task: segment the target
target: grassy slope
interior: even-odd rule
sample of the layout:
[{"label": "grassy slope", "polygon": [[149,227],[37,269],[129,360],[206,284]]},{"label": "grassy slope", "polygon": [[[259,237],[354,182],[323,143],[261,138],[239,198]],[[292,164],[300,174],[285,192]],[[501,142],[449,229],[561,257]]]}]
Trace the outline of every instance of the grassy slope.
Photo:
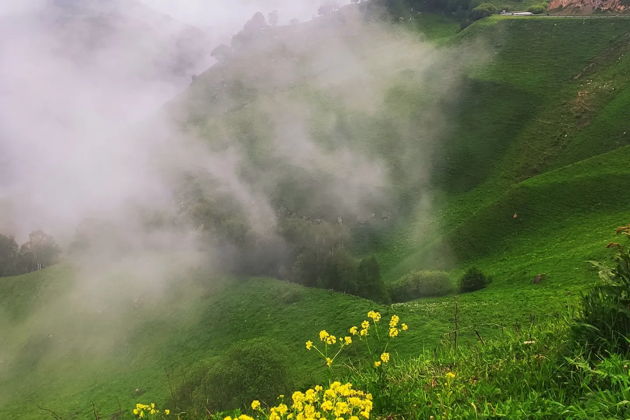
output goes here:
[{"label": "grassy slope", "polygon": [[[416,237],[420,222],[404,228],[380,255],[390,280],[411,269],[423,268],[432,250],[445,250],[439,234],[445,233],[452,261],[465,262],[452,272],[457,275],[464,266],[476,264],[494,276],[495,282],[486,290],[457,297],[426,299],[393,307],[410,324],[414,333],[400,340],[400,353],[410,356],[436,345],[450,329],[456,300],[465,339],[473,340],[475,329],[488,338],[502,326],[527,325],[531,320],[551,317],[574,299],[593,276],[584,260],[601,257],[612,227],[627,221],[628,196],[623,194],[630,177],[626,163],[630,155],[624,130],[630,131],[624,112],[630,104],[629,87],[623,76],[628,69],[628,58],[615,59],[610,47],[630,26],[630,21],[546,19],[514,20],[494,18],[476,24],[458,37],[470,37],[478,33],[491,34],[489,46],[496,53],[491,65],[473,76],[463,92],[459,120],[438,170],[442,175],[436,179],[444,188],[437,217],[421,223],[437,226],[432,236]],[[135,401],[166,400],[169,386],[165,371],[172,375],[171,382],[178,382],[193,366],[210,363],[235,342],[261,336],[271,338],[294,355],[297,381],[308,383],[316,380],[310,359],[303,357],[303,342],[322,328],[337,332],[362,319],[361,314],[376,305],[362,299],[265,279],[256,279],[228,287],[201,279],[200,292],[181,306],[176,299],[156,301],[142,309],[115,351],[94,359],[88,351],[74,349],[49,362],[38,353],[47,341],[22,342],[28,326],[20,328],[11,345],[21,346],[21,361],[0,382],[0,418],[42,418],[36,403],[75,418],[89,417],[91,401],[108,414]],[[41,272],[0,281],[0,326],[4,331],[40,306],[52,295],[61,294],[71,282],[71,268],[57,267]],[[587,117],[590,123],[574,128],[571,102],[589,80],[615,84],[616,90],[596,90]],[[590,76],[573,80],[593,59],[597,63]],[[532,276],[543,271],[549,277],[540,285],[531,285]],[[434,37],[447,32],[447,26],[441,26]],[[96,330],[100,322],[97,317],[91,320]]]}]

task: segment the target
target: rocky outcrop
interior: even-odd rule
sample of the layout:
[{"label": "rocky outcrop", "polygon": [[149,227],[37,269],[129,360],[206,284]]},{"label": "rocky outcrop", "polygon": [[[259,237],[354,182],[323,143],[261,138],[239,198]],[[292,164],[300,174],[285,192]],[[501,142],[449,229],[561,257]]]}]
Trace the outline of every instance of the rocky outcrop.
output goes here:
[{"label": "rocky outcrop", "polygon": [[589,14],[598,11],[621,13],[626,12],[630,12],[630,2],[627,0],[551,0],[549,4],[549,10],[556,11],[562,10],[562,11],[573,14]]}]

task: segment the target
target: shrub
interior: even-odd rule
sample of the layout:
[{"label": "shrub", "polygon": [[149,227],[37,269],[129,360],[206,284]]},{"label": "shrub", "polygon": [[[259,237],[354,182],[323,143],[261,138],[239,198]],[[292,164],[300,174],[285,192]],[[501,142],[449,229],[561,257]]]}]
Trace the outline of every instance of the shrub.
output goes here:
[{"label": "shrub", "polygon": [[497,12],[497,8],[491,3],[482,3],[476,7],[471,10],[470,15],[470,19],[477,20],[489,16]]},{"label": "shrub", "polygon": [[470,292],[482,289],[486,287],[490,282],[492,280],[478,269],[474,267],[472,267],[464,274],[459,283],[459,287],[461,292]]},{"label": "shrub", "polygon": [[[600,283],[582,298],[582,312],[577,321],[574,332],[578,341],[583,343],[597,354],[616,353],[629,353],[630,327],[630,248],[615,243],[610,245],[617,250],[613,258],[614,267],[610,268],[605,264],[593,263],[599,270]],[[620,234],[630,235],[630,224],[617,230]]]},{"label": "shrub", "polygon": [[388,291],[381,277],[379,264],[375,257],[363,258],[359,264],[357,271],[357,281],[358,295],[382,303],[389,303],[390,299]]},{"label": "shrub", "polygon": [[244,407],[253,399],[258,399],[267,403],[273,403],[277,396],[286,392],[291,389],[288,355],[280,350],[273,342],[262,340],[253,340],[238,343],[210,367],[202,368],[177,390],[174,400],[169,405],[185,410],[191,414],[196,413],[204,417],[206,412]]},{"label": "shrub", "polygon": [[400,279],[390,287],[390,293],[391,297],[394,302],[404,302],[422,297],[443,296],[455,292],[456,288],[446,272],[438,271],[417,271],[408,274]]},{"label": "shrub", "polygon": [[544,5],[534,5],[528,8],[529,13],[530,12],[536,14],[541,14],[545,12],[546,8]]}]

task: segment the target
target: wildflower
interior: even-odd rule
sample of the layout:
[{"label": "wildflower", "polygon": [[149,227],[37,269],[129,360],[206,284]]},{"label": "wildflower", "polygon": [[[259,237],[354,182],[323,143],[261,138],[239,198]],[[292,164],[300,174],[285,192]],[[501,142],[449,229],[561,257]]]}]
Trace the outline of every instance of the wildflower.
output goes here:
[{"label": "wildflower", "polygon": [[374,367],[376,368],[381,366],[382,362],[380,361],[375,361],[374,363]]},{"label": "wildflower", "polygon": [[323,389],[324,388],[320,385],[316,385],[314,389],[318,392],[322,391]]},{"label": "wildflower", "polygon": [[335,344],[337,339],[336,338],[334,335],[328,335],[325,340],[327,344],[331,344],[329,345]]},{"label": "wildflower", "polygon": [[373,320],[375,322],[379,322],[381,318],[381,314],[379,312],[373,311],[369,311],[367,314],[367,316]]},{"label": "wildflower", "polygon": [[362,320],[361,326],[363,329],[367,329],[371,326],[370,325],[369,321],[365,320],[363,322]]},{"label": "wildflower", "polygon": [[397,328],[394,327],[389,329],[389,336],[393,338],[394,337],[398,336],[399,332],[398,328]]},{"label": "wildflower", "polygon": [[311,350],[312,346],[313,348],[313,342],[311,340],[307,340],[309,341],[306,341],[305,345],[307,350]]},{"label": "wildflower", "polygon": [[333,363],[333,360],[331,358],[327,357],[326,358],[326,364],[329,368]]},{"label": "wildflower", "polygon": [[449,371],[450,372],[447,372],[445,376],[446,376],[447,379],[451,380],[455,378],[456,376],[457,375],[453,372]]},{"label": "wildflower", "polygon": [[327,337],[329,337],[330,334],[325,330],[321,330],[319,334],[319,337],[321,341],[325,341]]},{"label": "wildflower", "polygon": [[401,329],[404,331],[407,331],[408,329],[408,325],[406,323],[402,323],[401,325]]},{"label": "wildflower", "polygon": [[349,333],[352,335],[357,335],[358,331],[358,328],[356,326],[352,326],[349,330]]},{"label": "wildflower", "polygon": [[360,330],[360,336],[367,336],[368,334],[368,329],[364,329]]},{"label": "wildflower", "polygon": [[168,416],[169,414],[170,416],[170,409],[165,409],[164,412],[164,414]]},{"label": "wildflower", "polygon": [[322,410],[327,411],[332,411],[334,407],[334,406],[331,400],[325,400],[321,405]]},{"label": "wildflower", "polygon": [[246,415],[243,414],[238,417],[238,420],[254,420],[253,417]]},{"label": "wildflower", "polygon": [[386,352],[381,354],[380,359],[381,359],[383,363],[388,363],[390,359],[390,354]]},{"label": "wildflower", "polygon": [[224,420],[232,420],[232,417],[230,416],[228,416],[223,419]]},{"label": "wildflower", "polygon": [[392,316],[389,323],[390,328],[396,327],[397,326],[400,319],[399,316],[395,315],[392,315]]},{"label": "wildflower", "polygon": [[288,406],[285,404],[281,404],[276,407],[279,414],[282,415],[286,414],[286,413],[288,410]]},{"label": "wildflower", "polygon": [[251,404],[251,406],[252,410],[256,410],[260,409],[261,405],[261,404],[259,400],[253,400]]},{"label": "wildflower", "polygon": [[352,342],[352,338],[350,336],[346,336],[345,338],[344,336],[345,345],[350,345]]}]

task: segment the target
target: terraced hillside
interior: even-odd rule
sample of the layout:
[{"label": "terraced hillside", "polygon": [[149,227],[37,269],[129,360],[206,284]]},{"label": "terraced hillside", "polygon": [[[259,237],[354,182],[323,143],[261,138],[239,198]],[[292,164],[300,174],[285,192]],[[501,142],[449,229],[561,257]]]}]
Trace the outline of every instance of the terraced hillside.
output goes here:
[{"label": "terraced hillside", "polygon": [[[99,337],[99,330],[112,331],[111,318],[96,315],[66,293],[78,281],[72,265],[61,265],[27,275],[0,279],[0,325],[7,344],[0,348],[0,417],[34,419],[58,416],[65,419],[94,417],[95,410],[100,414],[125,413],[136,401],[168,401],[176,390],[200,369],[222,362],[229,347],[243,347],[256,338],[271,341],[289,360],[291,386],[311,385],[321,378],[303,350],[305,340],[315,336],[322,327],[341,332],[361,320],[367,310],[376,308],[386,313],[397,313],[408,322],[412,330],[399,341],[398,352],[404,359],[436,347],[452,330],[456,310],[463,344],[499,336],[504,327],[525,327],[560,315],[596,277],[586,260],[603,258],[613,228],[630,220],[630,195],[626,194],[630,175],[630,58],[628,54],[630,19],[509,18],[495,17],[480,21],[445,41],[446,46],[480,39],[487,61],[468,73],[451,108],[450,129],[433,154],[431,212],[424,205],[397,221],[391,232],[379,237],[371,251],[375,251],[386,280],[391,282],[413,270],[443,268],[454,278],[473,265],[494,277],[489,287],[477,292],[385,306],[358,297],[267,278],[209,280],[203,272],[183,273],[163,297],[137,296],[125,290],[112,294],[110,307],[122,311],[128,321],[114,326],[115,336]],[[60,297],[55,305],[60,323],[47,323],[50,297]],[[542,284],[532,284],[534,275],[545,273]],[[418,102],[399,97],[403,108]],[[207,74],[190,87],[199,90]],[[86,349],[81,342],[96,343]]]}]

